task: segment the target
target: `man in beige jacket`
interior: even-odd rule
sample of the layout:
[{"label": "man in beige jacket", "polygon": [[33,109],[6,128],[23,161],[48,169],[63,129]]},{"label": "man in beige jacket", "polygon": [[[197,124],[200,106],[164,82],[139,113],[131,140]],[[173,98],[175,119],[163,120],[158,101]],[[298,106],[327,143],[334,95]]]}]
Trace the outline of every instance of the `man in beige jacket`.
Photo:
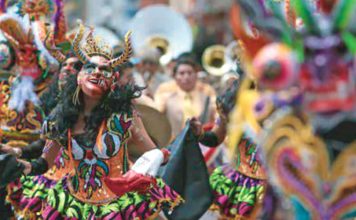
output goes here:
[{"label": "man in beige jacket", "polygon": [[[194,117],[199,117],[206,112],[206,122],[213,122],[216,111],[215,108],[215,101],[216,95],[214,89],[209,85],[198,81],[198,78],[196,69],[196,65],[191,59],[181,59],[183,60],[178,60],[173,70],[173,74],[174,80],[161,84],[156,91],[154,98],[159,110],[167,115],[172,127],[173,137],[175,137],[182,129],[187,119]],[[208,105],[206,105],[208,99],[209,101]]]}]

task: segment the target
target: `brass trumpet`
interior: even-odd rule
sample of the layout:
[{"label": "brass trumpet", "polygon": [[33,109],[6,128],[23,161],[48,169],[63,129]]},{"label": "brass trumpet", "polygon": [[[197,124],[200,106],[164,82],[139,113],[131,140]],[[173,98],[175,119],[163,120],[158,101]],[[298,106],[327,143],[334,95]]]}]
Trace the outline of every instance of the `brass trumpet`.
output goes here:
[{"label": "brass trumpet", "polygon": [[215,76],[221,76],[233,70],[236,65],[236,62],[240,59],[241,49],[241,48],[236,40],[227,45],[229,46],[219,45],[213,45],[205,49],[205,50],[202,57],[202,62],[203,66],[208,73]]},{"label": "brass trumpet", "polygon": [[225,58],[225,53],[226,47],[222,45],[214,45],[205,49],[205,50],[202,57],[202,63],[204,68],[208,73],[216,76],[220,76],[224,74],[229,71],[231,67],[230,66]]},{"label": "brass trumpet", "polygon": [[166,37],[158,35],[155,35],[153,36],[148,37],[147,41],[147,45],[151,48],[156,48],[160,55],[160,61],[161,65],[166,65],[172,58],[172,52],[170,47],[170,43]]}]

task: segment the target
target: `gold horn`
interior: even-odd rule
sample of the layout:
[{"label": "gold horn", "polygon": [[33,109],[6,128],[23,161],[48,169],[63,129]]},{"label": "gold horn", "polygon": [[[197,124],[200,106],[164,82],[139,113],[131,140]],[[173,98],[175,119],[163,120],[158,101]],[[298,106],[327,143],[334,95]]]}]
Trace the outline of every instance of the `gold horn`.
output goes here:
[{"label": "gold horn", "polygon": [[113,68],[128,61],[132,53],[131,39],[130,37],[132,32],[130,31],[128,31],[125,36],[125,48],[123,53],[117,58],[112,59],[110,62],[111,67]]},{"label": "gold horn", "polygon": [[76,55],[80,61],[84,64],[88,62],[88,60],[85,54],[84,55],[80,48],[80,43],[83,37],[85,29],[84,25],[80,22],[79,25],[79,29],[75,36],[73,40],[72,47],[73,45],[73,50]]},{"label": "gold horn", "polygon": [[226,73],[231,70],[232,66],[232,61],[226,57],[226,47],[222,45],[212,45],[204,50],[204,52],[202,56],[202,63],[204,68],[209,74],[217,76],[220,76]]}]

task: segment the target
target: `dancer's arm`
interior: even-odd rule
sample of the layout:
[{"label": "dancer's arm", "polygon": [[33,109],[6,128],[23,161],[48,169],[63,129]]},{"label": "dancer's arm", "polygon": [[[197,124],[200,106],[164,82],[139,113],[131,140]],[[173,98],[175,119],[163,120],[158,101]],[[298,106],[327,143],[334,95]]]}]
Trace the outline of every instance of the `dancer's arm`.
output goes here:
[{"label": "dancer's arm", "polygon": [[221,144],[225,139],[227,132],[227,121],[224,117],[219,117],[216,121],[212,130],[204,132],[201,127],[202,127],[201,123],[200,122],[197,118],[192,118],[190,123],[193,129],[193,132],[199,136],[199,142],[208,147],[215,147]]},{"label": "dancer's arm", "polygon": [[25,165],[24,174],[27,175],[39,175],[45,173],[48,169],[48,168],[53,166],[55,159],[59,152],[61,146],[55,141],[49,140],[47,140],[46,143],[45,147],[43,150],[42,156],[36,160],[32,162],[28,162],[23,160],[18,160]]},{"label": "dancer's arm", "polygon": [[41,139],[35,141],[24,147],[14,147],[6,145],[7,144],[1,145],[0,152],[11,154],[17,157],[17,158],[28,159],[32,159],[40,157],[42,153],[42,151],[45,145],[45,140]]},{"label": "dancer's arm", "polygon": [[141,155],[146,152],[150,150],[156,149],[157,147],[156,145],[149,136],[144,126],[141,118],[138,112],[134,111],[134,116],[133,123],[131,131],[132,136],[130,140],[134,143],[134,149],[128,149],[138,155]]}]

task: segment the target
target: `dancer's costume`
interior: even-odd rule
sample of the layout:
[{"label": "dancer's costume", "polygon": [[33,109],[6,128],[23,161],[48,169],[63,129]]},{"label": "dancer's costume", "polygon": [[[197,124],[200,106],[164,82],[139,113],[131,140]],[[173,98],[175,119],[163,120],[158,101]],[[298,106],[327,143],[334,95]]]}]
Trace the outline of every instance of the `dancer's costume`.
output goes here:
[{"label": "dancer's costume", "polygon": [[[260,31],[261,35],[266,37],[264,41],[254,42],[254,46],[250,51],[251,66],[250,70],[257,80],[258,88],[262,91],[272,90],[275,96],[283,96],[293,93],[301,94],[300,102],[289,102],[271,114],[263,124],[262,134],[259,139],[262,149],[272,191],[267,194],[264,206],[266,212],[262,214],[262,218],[267,219],[348,219],[355,218],[356,214],[355,174],[356,138],[354,130],[355,124],[356,89],[355,84],[355,58],[356,32],[352,25],[351,18],[354,18],[356,2],[347,0],[333,1],[320,1],[320,12],[316,17],[308,2],[303,0],[291,1],[292,5],[287,17],[290,24],[283,17],[279,7],[274,4],[264,5],[257,1],[237,0],[241,10]],[[303,20],[303,26],[295,28],[296,21],[290,18],[298,16]],[[249,46],[249,40],[243,32],[239,32],[239,39]],[[280,43],[271,43],[267,40],[267,36],[271,38]],[[267,105],[262,105],[258,108],[263,112]]]},{"label": "dancer's costume", "polygon": [[[234,144],[233,163],[229,163],[223,166],[216,168],[210,177],[210,182],[214,195],[214,202],[211,209],[219,212],[221,217],[225,219],[237,219],[245,217],[251,217],[255,211],[257,207],[261,204],[265,190],[266,180],[266,175],[263,167],[261,161],[260,149],[257,145],[257,135],[260,130],[259,121],[263,121],[263,117],[259,118],[253,117],[252,107],[259,97],[258,93],[252,89],[246,88],[252,82],[247,79],[243,79],[242,86],[239,90],[235,112],[231,115],[229,125],[234,132],[228,135],[229,142]],[[234,100],[229,100],[228,103],[234,103]],[[235,94],[234,99],[237,99]]]},{"label": "dancer's costume", "polygon": [[[72,135],[71,127],[64,130],[58,130],[58,122],[62,119],[57,117],[56,111],[45,124],[48,129],[47,137],[60,143],[68,153],[69,163],[73,169],[67,176],[58,181],[54,187],[49,190],[42,212],[42,218],[47,219],[147,219],[156,217],[162,209],[171,210],[181,202],[181,197],[172,190],[160,179],[139,175],[133,175],[129,172],[128,155],[126,144],[130,136],[130,129],[132,125],[133,113],[129,109],[125,111],[116,111],[102,121],[98,130],[79,135]],[[87,35],[85,44],[81,43],[85,33],[85,29],[82,24],[73,42],[73,48],[78,57],[83,63],[87,63],[88,57],[98,55],[108,58],[114,67],[128,60],[131,50],[129,36],[126,37],[126,48],[123,54],[117,58],[113,59],[110,50],[100,39],[93,36],[92,31]],[[103,104],[104,108],[111,106],[130,105],[131,100],[126,100],[126,103],[109,100]],[[136,186],[129,181],[140,182],[150,180],[150,184],[144,187]],[[65,108],[59,104],[57,110]]]},{"label": "dancer's costume", "polygon": [[[119,177],[128,171],[126,142],[129,137],[129,129],[131,125],[131,118],[126,115],[112,115],[114,116],[101,126],[102,131],[96,139],[113,138],[102,143],[105,148],[113,147],[112,152],[105,153],[101,153],[95,140],[88,141],[86,136],[82,136],[70,137],[67,148],[72,149],[73,158],[72,162],[76,173],[72,176],[67,176],[59,181],[48,193],[47,201],[42,212],[42,217],[45,219],[69,218],[80,219],[146,219],[153,218],[160,212],[161,208],[166,208],[170,209],[177,205],[180,201],[180,197],[159,179],[153,186],[143,192],[129,191],[122,194],[116,194],[114,188],[117,187],[125,188],[119,184],[112,186],[107,179]],[[108,129],[107,125],[111,125],[116,123],[120,123]],[[87,148],[94,145],[92,149]],[[92,164],[95,160],[96,164]]]}]

